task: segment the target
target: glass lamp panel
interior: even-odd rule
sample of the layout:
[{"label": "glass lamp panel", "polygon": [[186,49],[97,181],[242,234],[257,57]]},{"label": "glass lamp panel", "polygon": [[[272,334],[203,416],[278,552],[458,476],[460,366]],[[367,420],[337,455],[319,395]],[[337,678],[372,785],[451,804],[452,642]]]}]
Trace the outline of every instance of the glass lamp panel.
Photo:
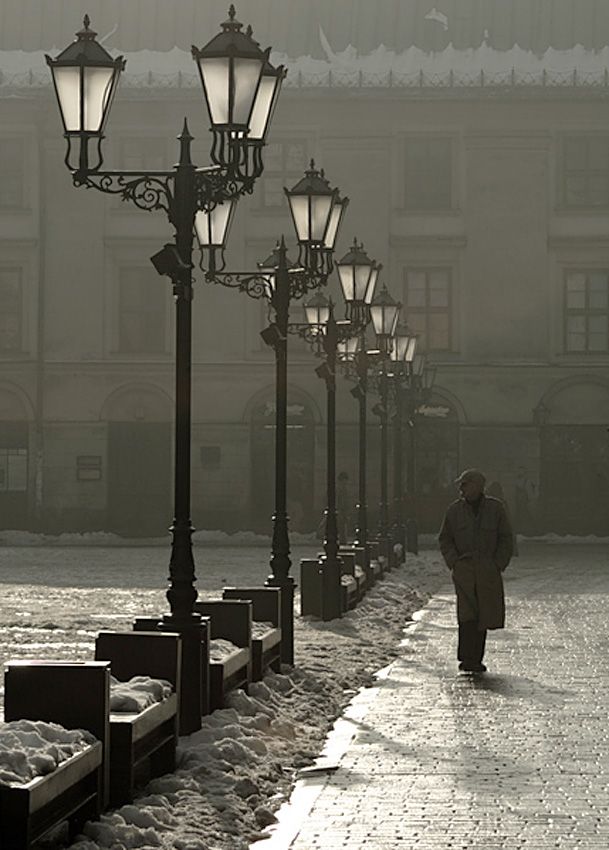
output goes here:
[{"label": "glass lamp panel", "polygon": [[355,296],[355,292],[354,269],[352,265],[347,263],[336,265],[344,298],[346,302],[350,302],[354,300]]},{"label": "glass lamp panel", "polygon": [[206,59],[199,59],[199,66],[211,120],[213,126],[220,125],[227,125],[229,121],[229,59],[214,57]]},{"label": "glass lamp panel", "polygon": [[310,198],[311,211],[310,209],[310,226],[309,239],[314,242],[323,243],[334,203],[334,197],[325,195],[321,196],[312,195]]},{"label": "glass lamp panel", "polygon": [[299,242],[305,242],[309,240],[309,205],[307,196],[297,195],[292,195],[288,197],[296,231]]},{"label": "glass lamp panel", "polygon": [[113,91],[114,68],[102,68],[90,67],[84,69],[84,104],[83,129],[89,132],[96,133],[102,131],[105,117]]},{"label": "glass lamp panel", "polygon": [[348,202],[347,199],[337,199],[332,209],[324,241],[324,247],[329,250],[334,250],[337,237]]},{"label": "glass lamp panel", "polygon": [[234,90],[234,97],[230,119],[231,124],[245,127],[249,127],[250,120],[258,87],[264,65],[262,60],[249,58],[235,58],[233,70]]},{"label": "glass lamp panel", "polygon": [[356,336],[350,337],[345,340],[338,343],[337,348],[338,357],[343,361],[353,361],[358,353],[360,345],[360,338]]},{"label": "glass lamp panel", "polygon": [[264,73],[261,79],[250,119],[250,131],[248,139],[252,141],[264,141],[266,137],[274,112],[283,79],[283,70],[280,68],[272,73]]},{"label": "glass lamp panel", "polygon": [[305,316],[308,324],[314,327],[319,327],[327,324],[330,314],[330,306],[328,301],[322,295],[318,295],[304,305]]},{"label": "glass lamp panel", "polygon": [[392,361],[399,362],[404,362],[406,359],[406,354],[408,346],[409,337],[403,334],[398,334],[394,339],[392,349],[390,355]]},{"label": "glass lamp panel", "polygon": [[370,309],[372,322],[374,327],[375,333],[380,336],[391,336],[395,329],[397,323],[400,307],[396,304],[382,303],[377,305],[371,304]]},{"label": "glass lamp panel", "polygon": [[73,66],[53,66],[52,71],[60,108],[66,132],[78,132],[81,128],[80,124],[81,84],[81,68]]},{"label": "glass lamp panel", "polygon": [[406,353],[404,358],[406,362],[411,363],[413,362],[416,353],[417,345],[417,337],[413,335],[408,338],[408,345]]},{"label": "glass lamp panel", "polygon": [[201,247],[224,247],[226,241],[234,207],[234,202],[228,201],[217,205],[210,212],[206,210],[198,210],[195,217],[195,228],[198,240]]},{"label": "glass lamp panel", "polygon": [[368,282],[368,285],[366,293],[364,297],[364,303],[369,305],[372,301],[374,296],[376,285],[381,266],[373,266]]},{"label": "glass lamp panel", "polygon": [[366,298],[368,294],[370,278],[372,271],[372,266],[363,264],[359,265],[354,265],[355,300],[366,303]]}]

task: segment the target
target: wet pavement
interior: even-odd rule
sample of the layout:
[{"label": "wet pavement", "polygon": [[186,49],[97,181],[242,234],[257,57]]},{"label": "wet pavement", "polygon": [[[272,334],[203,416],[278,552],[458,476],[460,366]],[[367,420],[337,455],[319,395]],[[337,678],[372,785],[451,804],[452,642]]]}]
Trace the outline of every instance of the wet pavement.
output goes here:
[{"label": "wet pavement", "polygon": [[609,547],[527,544],[506,572],[507,629],[489,632],[485,660],[489,671],[481,676],[457,672],[454,598],[450,584],[437,594],[407,632],[401,657],[379,679],[378,686],[363,692],[340,723],[319,763],[320,772],[300,780],[273,836],[264,842],[265,850],[337,850],[346,846],[352,850],[462,850],[608,849],[609,843]]}]

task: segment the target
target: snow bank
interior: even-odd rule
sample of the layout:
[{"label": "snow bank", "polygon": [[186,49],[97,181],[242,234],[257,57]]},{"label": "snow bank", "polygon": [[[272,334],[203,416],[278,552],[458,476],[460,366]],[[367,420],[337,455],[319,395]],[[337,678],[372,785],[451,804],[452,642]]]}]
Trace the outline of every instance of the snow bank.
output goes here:
[{"label": "snow bank", "polygon": [[92,734],[84,730],[67,730],[58,724],[27,720],[19,720],[0,724],[0,785],[18,785],[27,783],[35,778],[53,772],[59,764],[84,750],[96,740]]},{"label": "snow bank", "polygon": [[170,696],[173,690],[172,686],[168,681],[142,676],[136,676],[125,682],[119,681],[111,676],[110,710],[117,713],[128,712],[134,712],[139,713],[153,704],[161,702]]}]

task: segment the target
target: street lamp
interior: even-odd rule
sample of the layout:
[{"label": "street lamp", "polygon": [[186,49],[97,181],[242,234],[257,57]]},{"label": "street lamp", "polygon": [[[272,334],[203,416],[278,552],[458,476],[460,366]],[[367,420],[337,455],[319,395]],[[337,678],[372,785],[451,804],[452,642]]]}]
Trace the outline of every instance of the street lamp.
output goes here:
[{"label": "street lamp", "polygon": [[416,351],[417,337],[404,322],[399,322],[396,329],[393,346],[390,355],[392,366],[394,398],[394,448],[393,457],[394,479],[394,503],[395,507],[393,533],[393,558],[396,563],[404,563],[406,548],[406,532],[404,508],[403,467],[402,453],[404,382],[408,388],[405,392],[410,393],[409,384],[412,378],[412,366]]},{"label": "street lamp", "polygon": [[373,412],[379,416],[381,436],[381,494],[379,510],[379,554],[384,557],[386,566],[390,566],[390,548],[388,502],[388,408],[389,404],[387,362],[393,347],[393,341],[401,307],[390,295],[384,284],[381,291],[372,301],[370,307],[371,319],[376,336],[376,345],[380,352],[380,364],[379,387],[380,403],[373,407]]},{"label": "street lamp", "polygon": [[406,534],[407,550],[415,554],[418,552],[418,525],[416,513],[416,433],[417,411],[422,403],[428,402],[431,397],[437,367],[430,365],[426,353],[416,352],[413,359],[407,375],[405,396],[407,403],[406,419],[408,424],[407,481],[406,488],[409,506],[409,516],[406,521]]},{"label": "street lamp", "polygon": [[[174,514],[167,597],[171,613],[163,617],[163,627],[181,632],[185,649],[180,728],[185,734],[201,727],[200,618],[194,611],[196,595],[190,508],[191,394],[193,265],[192,261],[194,231],[205,233],[214,245],[223,245],[231,215],[230,206],[239,196],[252,191],[255,180],[263,172],[261,149],[284,73],[283,68],[273,69],[269,62],[269,50],[262,51],[249,30],[244,33],[231,4],[228,20],[222,24],[222,31],[203,48],[193,48],[212,125],[212,166],[198,169],[191,161],[192,138],[185,120],[180,137],[180,160],[173,170],[142,173],[123,171],[101,171],[104,130],[125,59],[112,57],[97,41],[87,15],[75,41],[55,58],[45,57],[51,70],[67,142],[66,164],[76,184],[119,196],[145,210],[164,210],[175,230],[175,239],[150,259],[159,273],[171,277],[176,305],[176,356]],[[96,154],[92,159],[90,141],[96,142]]]},{"label": "street lamp", "polygon": [[[260,264],[256,272],[225,272],[223,257],[220,270],[216,271],[217,247],[209,240],[200,246],[209,253],[207,281],[237,289],[252,297],[268,299],[275,319],[261,334],[265,343],[274,349],[276,374],[275,483],[275,500],[270,567],[272,571],[266,582],[267,586],[280,587],[282,594],[282,662],[293,665],[294,657],[293,632],[294,581],[290,573],[291,566],[287,506],[287,341],[289,329],[290,302],[325,284],[333,267],[332,258],[336,240],[348,202],[340,198],[338,189],[331,188],[322,171],[318,171],[312,161],[303,178],[291,189],[285,191],[290,207],[299,245],[298,261],[293,263],[288,259],[285,241],[282,237],[271,255]],[[203,232],[205,236],[210,231],[207,226]]]},{"label": "street lamp", "polygon": [[304,306],[308,327],[303,334],[326,359],[316,370],[316,374],[326,382],[327,415],[326,509],[325,513],[324,554],[321,559],[322,577],[322,619],[330,620],[341,616],[341,560],[338,555],[339,543],[336,503],[336,367],[340,348],[352,348],[352,339],[360,335],[370,318],[363,298],[372,298],[372,290],[365,287],[355,288],[350,285],[348,277],[339,274],[346,304],[347,321],[336,321],[334,314],[334,304],[319,293]]},{"label": "street lamp", "polygon": [[[354,364],[358,382],[351,392],[358,402],[359,412],[359,448],[357,526],[355,532],[355,545],[363,550],[364,567],[368,567],[370,562],[368,539],[367,500],[367,378],[369,355],[366,346],[365,323],[362,323],[361,333],[344,342],[340,356],[341,362]],[[352,319],[370,320],[370,306],[382,265],[369,258],[361,243],[355,240],[352,248],[336,265],[342,288],[347,302],[351,301]]]}]

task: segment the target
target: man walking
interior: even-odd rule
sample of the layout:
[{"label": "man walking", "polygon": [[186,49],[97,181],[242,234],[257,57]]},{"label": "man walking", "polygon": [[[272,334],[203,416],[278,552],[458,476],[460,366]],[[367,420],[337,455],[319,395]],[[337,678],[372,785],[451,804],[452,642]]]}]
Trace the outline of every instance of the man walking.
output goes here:
[{"label": "man walking", "polygon": [[439,536],[440,550],[451,572],[457,599],[459,670],[477,673],[485,672],[486,668],[483,662],[487,630],[503,628],[505,621],[505,605],[502,575],[510,560],[513,550],[513,533],[502,501],[484,494],[485,477],[478,469],[467,469],[456,480],[461,497],[448,507]]}]

